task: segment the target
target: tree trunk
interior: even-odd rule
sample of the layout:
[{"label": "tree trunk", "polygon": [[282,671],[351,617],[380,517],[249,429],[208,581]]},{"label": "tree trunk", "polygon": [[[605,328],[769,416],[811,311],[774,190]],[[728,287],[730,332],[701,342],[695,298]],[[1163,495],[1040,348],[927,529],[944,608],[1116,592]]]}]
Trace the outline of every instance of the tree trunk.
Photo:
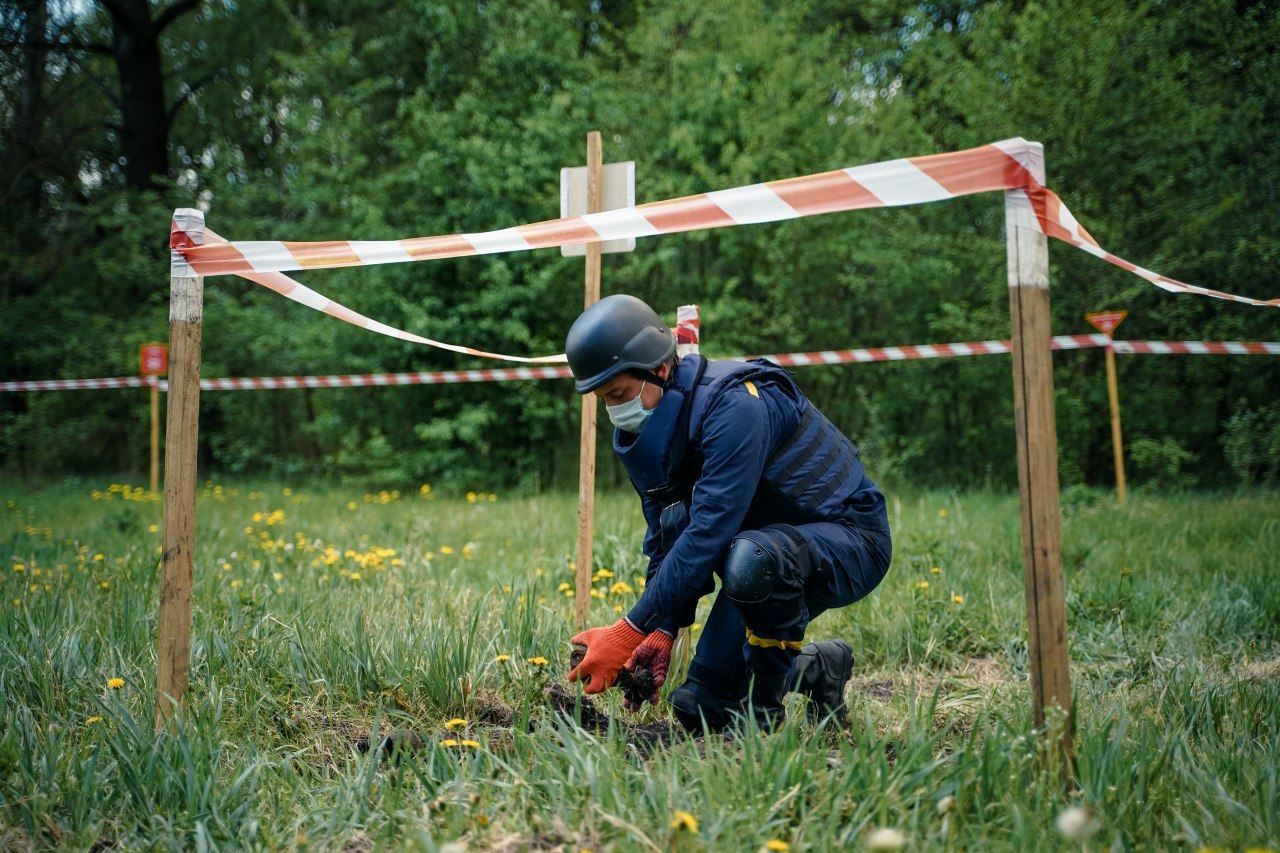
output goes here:
[{"label": "tree trunk", "polygon": [[101,0],[112,18],[113,30],[112,47],[121,88],[123,127],[122,133],[126,183],[133,188],[146,188],[154,185],[155,179],[168,174],[169,109],[164,94],[164,73],[159,43],[160,34],[182,14],[198,6],[198,0],[177,0],[153,19],[151,4],[146,0]]}]

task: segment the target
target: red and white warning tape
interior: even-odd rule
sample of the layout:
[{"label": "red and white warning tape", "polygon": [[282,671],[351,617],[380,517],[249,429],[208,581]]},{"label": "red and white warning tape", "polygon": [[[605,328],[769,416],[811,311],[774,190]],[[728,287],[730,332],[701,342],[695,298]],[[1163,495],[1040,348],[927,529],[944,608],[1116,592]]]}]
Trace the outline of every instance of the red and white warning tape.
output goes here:
[{"label": "red and white warning tape", "polygon": [[0,391],[27,391],[104,389],[147,387],[154,381],[148,377],[114,377],[108,378],[7,381],[0,382]]},{"label": "red and white warning tape", "polygon": [[[555,366],[374,374],[201,379],[201,388],[208,391],[387,386],[433,384],[450,384],[567,378],[571,376],[569,367]],[[773,354],[763,357],[787,367],[912,360],[1010,353],[1011,345],[1007,339],[975,342],[866,348]],[[1136,354],[1241,355],[1280,355],[1280,342],[1152,341],[1113,341],[1112,345],[1117,353]],[[161,390],[167,390],[167,381],[142,377],[20,381],[0,382],[0,391],[29,391],[143,387],[157,382]],[[1103,348],[1108,345],[1107,336],[1100,334],[1054,336],[1051,347],[1056,350]]]},{"label": "red and white warning tape", "polygon": [[[745,186],[595,213],[481,232],[380,241],[225,241],[206,229],[203,235],[190,235],[175,221],[171,231],[171,246],[199,276],[234,274],[252,279],[296,301],[372,331],[435,346],[440,344],[366,318],[282,275],[285,271],[398,263],[516,251],[785,220],[838,211],[926,203],[987,191],[1010,191],[1015,203],[1029,207],[1040,231],[1120,267],[1168,291],[1193,293],[1254,305],[1280,307],[1280,298],[1255,299],[1187,284],[1148,270],[1105,251],[1064,205],[1060,198],[1035,178],[1043,169],[1041,153],[1024,139],[1014,138],[964,151],[895,160]],[[525,361],[499,354],[476,352],[485,357]],[[563,355],[541,357],[545,361],[563,361]],[[448,349],[469,349],[445,344]]]},{"label": "red and white warning tape", "polygon": [[1208,354],[1227,355],[1280,355],[1280,342],[1229,342],[1207,341],[1114,341],[1113,346],[1116,353],[1129,354],[1177,354],[1200,355]]}]

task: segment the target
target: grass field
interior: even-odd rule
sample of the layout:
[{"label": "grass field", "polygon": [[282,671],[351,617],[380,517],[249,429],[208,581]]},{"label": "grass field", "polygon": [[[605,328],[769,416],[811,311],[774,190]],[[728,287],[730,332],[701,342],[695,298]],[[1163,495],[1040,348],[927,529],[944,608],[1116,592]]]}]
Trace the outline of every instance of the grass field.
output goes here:
[{"label": "grass field", "polygon": [[[628,718],[615,696],[601,706],[616,722],[604,732],[588,731],[552,710],[545,688],[563,677],[572,629],[572,497],[441,496],[255,484],[205,485],[200,494],[191,705],[180,737],[152,733],[159,503],[143,491],[98,483],[5,484],[0,628],[0,847],[434,849],[451,843],[479,849],[856,849],[896,829],[908,848],[1072,849],[1092,830],[1089,848],[1280,848],[1280,502],[1275,494],[1165,497],[1140,493],[1121,511],[1101,492],[1064,495],[1065,557],[1077,711],[1078,787],[1068,792],[1038,759],[1030,725],[1016,495],[934,493],[890,496],[896,558],[884,584],[868,600],[816,620],[809,637],[844,636],[857,654],[848,729],[815,731],[798,712],[781,731],[648,743],[628,727],[666,720],[666,709]],[[600,501],[593,622],[609,622],[639,594],[641,520],[634,496],[609,494]],[[390,730],[415,731],[424,743],[386,760],[357,743]],[[1078,817],[1074,841],[1054,827]]]}]

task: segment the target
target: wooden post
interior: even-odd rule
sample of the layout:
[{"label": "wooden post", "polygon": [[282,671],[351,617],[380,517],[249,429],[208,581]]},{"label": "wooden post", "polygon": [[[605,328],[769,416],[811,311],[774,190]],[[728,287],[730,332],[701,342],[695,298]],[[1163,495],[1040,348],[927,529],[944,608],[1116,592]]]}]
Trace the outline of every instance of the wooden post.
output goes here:
[{"label": "wooden post", "polygon": [[[171,251],[170,360],[168,379],[161,576],[157,644],[158,667],[155,700],[155,726],[162,729],[177,707],[183,703],[188,684],[191,631],[191,602],[195,532],[195,504],[203,282],[178,251]],[[204,216],[200,210],[179,209],[174,212],[175,239],[189,238],[196,245],[204,242]]]},{"label": "wooden post", "polygon": [[1118,506],[1124,506],[1126,498],[1126,484],[1124,464],[1122,435],[1118,394],[1118,385],[1113,342],[1108,334],[1108,343],[1105,354],[1108,391],[1111,419],[1111,430]]},{"label": "wooden post", "polygon": [[152,376],[150,386],[150,411],[151,419],[150,442],[150,491],[154,493],[158,490],[159,453],[158,449],[159,439],[159,380]]},{"label": "wooden post", "polygon": [[[1046,709],[1057,706],[1067,713],[1056,742],[1066,774],[1071,774],[1072,738],[1072,705],[1061,543],[1061,523],[1053,389],[1047,240],[1037,221],[1026,190],[1013,190],[1006,192],[1006,217],[1008,278],[1012,328],[1013,375],[1028,634],[1028,652],[1032,686],[1033,716],[1037,727],[1046,724]],[[1042,186],[1045,180],[1043,145],[1029,142],[1019,158]]]},{"label": "wooden post", "polygon": [[[581,395],[580,467],[577,555],[575,577],[575,623],[579,631],[586,627],[589,611],[593,569],[593,537],[594,493],[596,458],[596,419],[598,408],[598,397],[593,393]],[[602,204],[602,146],[600,132],[592,131],[587,134],[587,171],[588,213],[600,212]],[[585,264],[585,286],[584,309],[600,299],[601,246],[598,241],[586,245]]]},{"label": "wooden post", "polygon": [[[683,305],[678,307],[675,334],[677,343],[676,350],[678,357],[700,352],[700,310],[698,305]],[[676,640],[676,645],[679,650],[678,657],[681,667],[687,672],[691,657],[692,643],[688,628],[680,628]]]}]

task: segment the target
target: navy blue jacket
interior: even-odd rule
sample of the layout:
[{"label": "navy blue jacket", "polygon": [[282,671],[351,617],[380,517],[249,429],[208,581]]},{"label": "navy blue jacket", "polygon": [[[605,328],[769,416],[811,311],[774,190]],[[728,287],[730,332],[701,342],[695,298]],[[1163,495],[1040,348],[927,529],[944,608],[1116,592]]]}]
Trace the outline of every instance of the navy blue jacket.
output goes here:
[{"label": "navy blue jacket", "polygon": [[[731,540],[741,531],[776,523],[801,524],[824,520],[888,532],[884,498],[875,484],[866,476],[855,446],[809,402],[784,370],[767,362],[707,361],[696,355],[683,357],[654,414],[638,436],[615,429],[614,445],[640,495],[648,528],[642,549],[651,562],[645,590],[626,618],[641,631],[674,630],[690,623],[698,598],[714,589],[713,573],[720,568]],[[663,552],[659,518],[665,505],[679,499],[689,506],[690,522],[667,552]],[[684,434],[683,453],[676,459],[668,458]],[[669,489],[652,488],[665,473]]]}]

